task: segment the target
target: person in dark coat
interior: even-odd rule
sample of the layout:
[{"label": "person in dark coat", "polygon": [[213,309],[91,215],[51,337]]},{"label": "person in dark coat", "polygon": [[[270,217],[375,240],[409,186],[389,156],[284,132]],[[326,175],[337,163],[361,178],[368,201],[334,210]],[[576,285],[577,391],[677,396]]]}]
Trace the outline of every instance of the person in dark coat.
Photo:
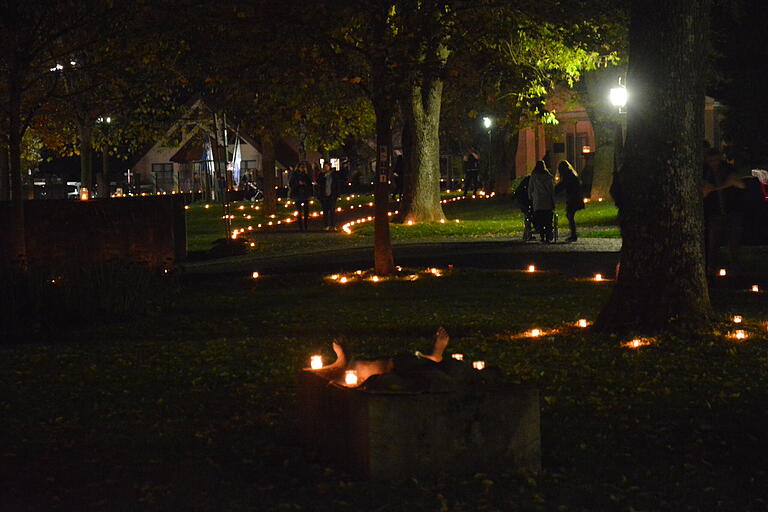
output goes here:
[{"label": "person in dark coat", "polygon": [[404,166],[403,155],[398,155],[392,172],[392,178],[394,187],[392,194],[392,200],[402,199],[402,195],[404,190]]},{"label": "person in dark coat", "polygon": [[464,190],[463,194],[466,198],[470,189],[473,189],[473,195],[477,193],[479,186],[480,157],[474,148],[464,155],[463,162],[465,177]]},{"label": "person in dark coat", "polygon": [[553,239],[553,214],[555,205],[554,194],[554,179],[552,175],[548,170],[544,162],[540,160],[536,164],[530,176],[528,191],[528,196],[533,208],[533,218],[534,224],[540,232],[542,242],[547,243],[552,243]]},{"label": "person in dark coat", "polygon": [[324,226],[325,230],[332,230],[336,229],[335,220],[336,205],[341,189],[341,178],[340,173],[333,169],[329,163],[325,163],[318,177],[317,184],[317,196],[322,206]]},{"label": "person in dark coat", "polygon": [[291,198],[296,204],[297,209],[299,213],[298,218],[299,229],[305,232],[308,228],[309,206],[309,201],[312,194],[312,185],[311,178],[308,173],[308,169],[306,163],[301,163],[291,176],[290,183]]},{"label": "person in dark coat", "polygon": [[578,239],[577,234],[575,219],[576,212],[584,208],[584,196],[582,184],[576,172],[572,166],[567,160],[562,160],[558,166],[558,172],[560,177],[560,181],[555,188],[555,193],[565,192],[566,202],[566,215],[569,223],[570,231],[570,236],[564,241],[569,242],[574,242]]},{"label": "person in dark coat", "polygon": [[722,160],[720,153],[716,150],[712,149],[706,151],[702,194],[704,199],[706,261],[707,271],[709,275],[716,271],[719,248],[723,239],[727,239],[730,255],[730,261],[732,268],[737,270],[740,263],[739,258],[739,251],[743,226],[745,199],[745,185],[732,166]]}]

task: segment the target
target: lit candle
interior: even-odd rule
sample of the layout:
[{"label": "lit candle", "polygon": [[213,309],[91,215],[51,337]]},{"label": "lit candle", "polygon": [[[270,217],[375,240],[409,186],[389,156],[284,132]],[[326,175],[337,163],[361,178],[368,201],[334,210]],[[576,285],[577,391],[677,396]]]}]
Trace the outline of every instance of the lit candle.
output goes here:
[{"label": "lit candle", "polygon": [[719,271],[719,276],[726,276],[727,272],[726,269],[722,268]]},{"label": "lit candle", "polygon": [[379,281],[379,277],[375,275],[370,279],[374,282],[374,283]]},{"label": "lit candle", "polygon": [[335,274],[330,276],[330,279],[334,280],[338,280],[340,276],[337,274]]},{"label": "lit candle", "polygon": [[322,356],[320,355],[313,355],[310,359],[310,365],[311,369],[315,370],[320,369],[323,367]]},{"label": "lit candle", "polygon": [[633,348],[639,348],[641,345],[642,347],[642,341],[639,339],[633,339],[629,344],[630,347]]},{"label": "lit candle", "polygon": [[594,279],[596,281],[602,281],[603,279],[603,278],[602,274],[598,273],[599,274],[595,274]]},{"label": "lit candle", "polygon": [[535,265],[529,265],[527,271],[530,273],[532,273],[536,271],[536,269]]},{"label": "lit candle", "polygon": [[735,315],[733,318],[733,322],[739,324],[737,323],[742,323],[743,319],[741,315]]},{"label": "lit candle", "polygon": [[483,361],[474,361],[472,364],[474,369],[479,370],[483,370],[485,367],[485,362]]},{"label": "lit candle", "polygon": [[586,319],[579,319],[577,325],[581,328],[586,328],[588,325],[588,323]]},{"label": "lit candle", "polygon": [[460,353],[453,353],[451,357],[456,360],[461,361],[463,361],[464,356]]},{"label": "lit candle", "polygon": [[408,220],[407,223],[408,226],[412,226],[413,225],[413,221],[412,220]]},{"label": "lit candle", "polygon": [[746,334],[744,330],[736,330],[734,336],[737,339],[742,340],[746,338]]},{"label": "lit candle", "polygon": [[80,199],[83,201],[87,201],[89,198],[89,191],[87,187],[82,187],[80,191]]},{"label": "lit candle", "polygon": [[258,279],[260,275],[259,276],[259,272],[255,271],[252,274],[252,278],[254,279]]},{"label": "lit candle", "polygon": [[541,334],[541,330],[537,328],[535,328],[530,331],[530,335],[533,337],[539,337]]},{"label": "lit candle", "polygon": [[752,285],[751,290],[753,292],[758,293],[759,291],[759,287],[756,283],[755,285]]},{"label": "lit candle", "polygon": [[345,385],[350,386],[356,386],[358,383],[358,379],[357,372],[354,370],[348,370],[346,371],[345,372]]},{"label": "lit candle", "polygon": [[348,281],[347,277],[341,277],[339,281],[341,282],[339,283],[346,284]]}]

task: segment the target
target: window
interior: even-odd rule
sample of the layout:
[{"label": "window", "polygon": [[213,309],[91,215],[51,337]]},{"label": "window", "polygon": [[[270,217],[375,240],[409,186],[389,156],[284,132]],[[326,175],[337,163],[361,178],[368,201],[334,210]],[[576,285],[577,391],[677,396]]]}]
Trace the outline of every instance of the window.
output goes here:
[{"label": "window", "polygon": [[258,169],[257,160],[242,160],[241,163],[241,169],[242,171],[249,170]]},{"label": "window", "polygon": [[152,169],[155,179],[156,192],[173,192],[175,189],[174,185],[173,164],[171,163],[160,163],[158,164],[152,164]]}]

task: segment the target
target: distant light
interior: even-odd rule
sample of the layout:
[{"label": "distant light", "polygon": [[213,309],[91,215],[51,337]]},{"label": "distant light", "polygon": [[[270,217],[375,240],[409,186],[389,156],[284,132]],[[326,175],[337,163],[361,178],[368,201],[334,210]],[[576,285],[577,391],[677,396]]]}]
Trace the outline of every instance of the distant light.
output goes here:
[{"label": "distant light", "polygon": [[602,281],[603,279],[603,278],[602,274],[598,273],[599,274],[595,274],[594,279],[596,281]]},{"label": "distant light", "polygon": [[255,271],[254,270],[251,277],[254,279],[258,279],[260,276],[259,272]]},{"label": "distant light", "polygon": [[735,315],[733,318],[733,322],[738,324],[743,322],[743,319],[741,315]]},{"label": "distant light", "polygon": [[486,129],[490,129],[492,127],[493,123],[493,121],[491,117],[486,117],[483,117],[482,122],[483,120],[483,125]]},{"label": "distant light", "polygon": [[542,331],[540,329],[536,328],[535,328],[530,331],[531,338],[532,337],[538,337],[542,335]]},{"label": "distant light", "polygon": [[747,336],[745,331],[743,330],[736,330],[734,334],[734,337],[739,340],[747,339],[746,338]]},{"label": "distant light", "polygon": [[536,269],[535,265],[529,265],[526,272],[533,273],[537,270]]},{"label": "distant light", "polygon": [[610,88],[609,99],[612,105],[616,107],[623,108],[627,103],[628,97],[628,93],[626,87],[620,86],[618,87]]},{"label": "distant light", "polygon": [[485,367],[485,362],[483,361],[474,361],[472,364],[474,369],[479,370],[483,370]]},{"label": "distant light", "polygon": [[752,292],[759,293],[759,287],[756,283],[755,285],[752,285],[751,290]]},{"label": "distant light", "polygon": [[577,326],[581,328],[586,328],[588,325],[588,323],[586,319],[581,319],[577,321]]},{"label": "distant light", "polygon": [[718,271],[719,276],[723,277],[727,275],[727,273],[726,269],[722,268]]},{"label": "distant light", "polygon": [[310,361],[310,367],[314,370],[321,369],[323,366],[322,356],[320,355],[312,355]]},{"label": "distant light", "polygon": [[464,357],[463,354],[459,353],[453,353],[451,357],[456,360],[461,361],[462,361]]},{"label": "distant light", "polygon": [[345,384],[348,386],[356,386],[358,383],[358,379],[357,372],[354,370],[348,370],[346,371],[345,372]]}]

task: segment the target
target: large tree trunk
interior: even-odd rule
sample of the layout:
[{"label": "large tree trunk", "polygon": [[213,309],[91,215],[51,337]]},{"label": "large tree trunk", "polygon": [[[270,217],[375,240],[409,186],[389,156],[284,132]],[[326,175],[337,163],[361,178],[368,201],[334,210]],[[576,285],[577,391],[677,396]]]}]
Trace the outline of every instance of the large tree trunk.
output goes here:
[{"label": "large tree trunk", "polygon": [[9,124],[8,147],[10,178],[10,188],[14,221],[10,241],[10,249],[9,256],[12,263],[21,270],[27,270],[27,253],[26,248],[24,200],[22,183],[21,148],[24,131],[24,127],[21,118],[21,92],[19,86],[20,81],[12,72],[8,83],[9,99]]},{"label": "large tree trunk", "polygon": [[[516,175],[516,154],[519,141],[519,129],[517,125],[508,124],[497,134],[498,142],[494,141],[494,150],[495,154],[500,155],[500,161],[496,165],[496,174],[494,178],[494,185],[493,192],[499,196],[508,195],[511,191],[512,178]],[[510,119],[519,119],[519,115],[511,114]]]},{"label": "large tree trunk", "polygon": [[263,211],[265,216],[273,215],[277,213],[277,203],[275,165],[275,139],[272,133],[267,133],[262,136],[262,164],[264,196],[263,203]]},{"label": "large tree trunk", "polygon": [[10,169],[9,154],[7,148],[0,146],[0,201],[10,201]]},{"label": "large tree trunk", "polygon": [[87,188],[90,194],[93,194],[92,153],[92,128],[87,121],[80,124],[80,145],[79,149],[80,153],[81,175],[80,179],[82,188]]},{"label": "large tree trunk", "polygon": [[412,183],[409,177],[412,173],[413,136],[412,138],[413,129],[409,116],[404,115],[404,119],[401,137],[401,144],[403,153],[402,158],[401,178],[403,182],[402,198],[408,196],[412,196]]},{"label": "large tree trunk", "polygon": [[584,77],[582,91],[585,106],[595,134],[595,151],[591,184],[586,184],[592,198],[608,198],[615,168],[617,152],[617,145],[621,143],[617,138],[617,127],[620,120],[617,108],[610,104],[608,97],[610,88],[618,86],[618,77],[626,72],[624,66],[612,66],[585,72]]},{"label": "large tree trunk", "polygon": [[102,162],[101,171],[98,177],[98,197],[103,198],[110,198],[109,181],[108,175],[109,171],[109,151],[106,145],[102,149]]},{"label": "large tree trunk", "polygon": [[401,217],[404,221],[423,222],[435,222],[445,218],[440,201],[440,156],[439,129],[443,82],[439,80],[434,80],[423,85],[414,84],[411,88],[408,104],[404,107],[412,132],[410,171],[406,178],[410,183],[404,196]]},{"label": "large tree trunk", "polygon": [[392,117],[392,103],[386,98],[374,99],[374,106],[376,117],[376,170],[374,192],[375,208],[374,231],[374,270],[377,275],[391,275],[394,271],[394,261],[391,243],[389,223],[389,173],[392,151],[391,143],[392,139],[391,129]]},{"label": "large tree trunk", "polygon": [[700,146],[703,135],[704,90],[702,77],[703,37],[708,14],[705,0],[649,0],[633,3],[630,33],[630,57],[628,83],[633,93],[628,108],[628,128],[624,166],[619,176],[622,198],[620,215],[623,240],[619,275],[608,304],[600,314],[597,324],[598,329],[620,332],[633,331],[654,332],[668,330],[687,332],[706,328],[712,315],[704,266],[703,229],[703,211],[700,191],[701,179]]}]

